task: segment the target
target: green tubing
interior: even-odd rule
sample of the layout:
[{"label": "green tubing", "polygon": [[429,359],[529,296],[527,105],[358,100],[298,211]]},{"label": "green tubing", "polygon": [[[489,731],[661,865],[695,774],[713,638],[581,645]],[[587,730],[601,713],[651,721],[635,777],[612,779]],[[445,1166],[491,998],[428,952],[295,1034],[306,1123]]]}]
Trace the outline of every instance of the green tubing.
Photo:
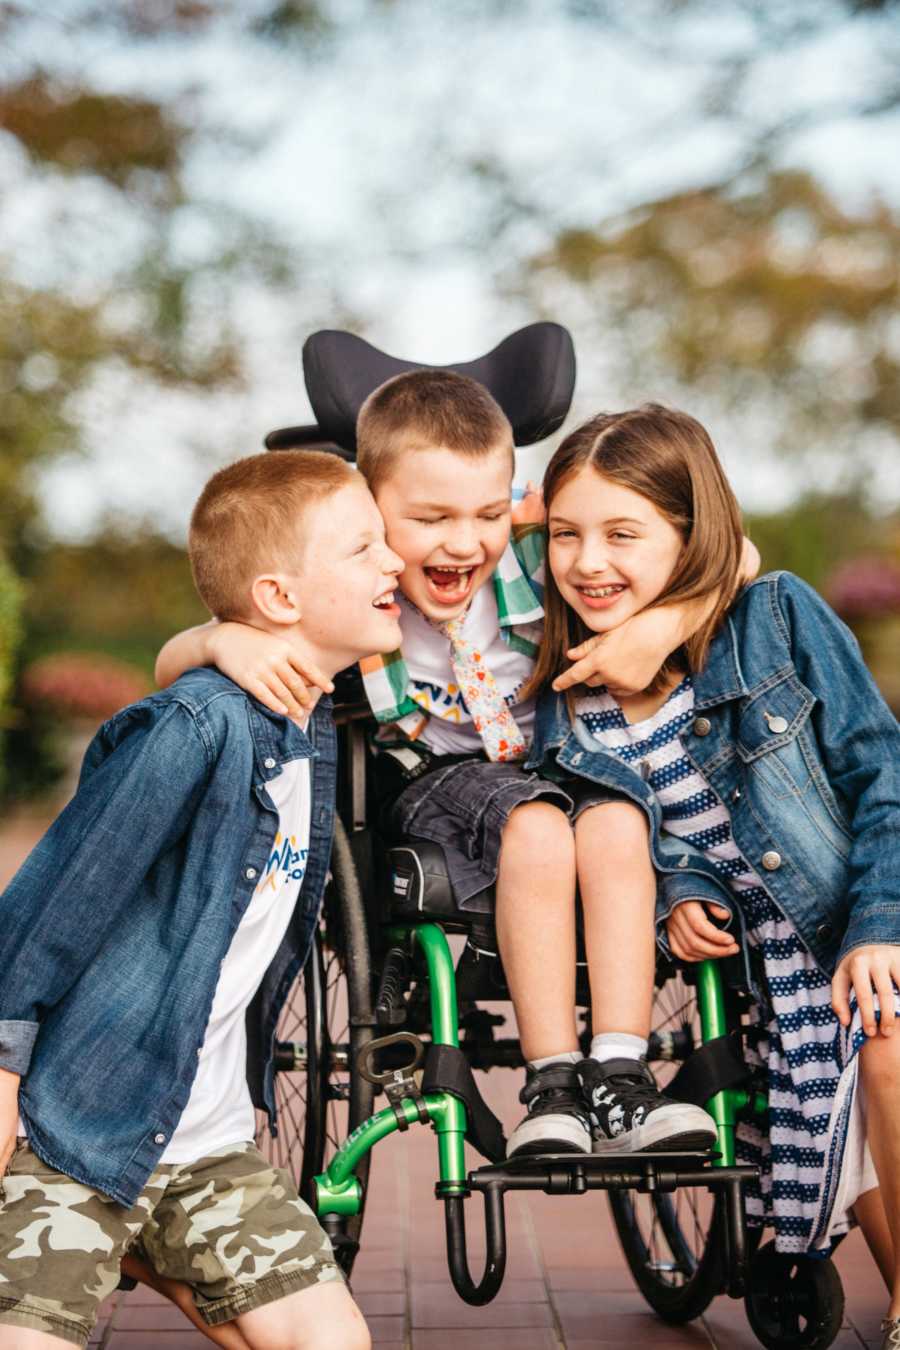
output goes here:
[{"label": "green tubing", "polygon": [[[324,1173],[315,1178],[318,1214],[358,1214],[361,1204],[361,1188],[353,1173],[364,1155],[376,1142],[401,1127],[393,1107],[386,1107],[356,1128],[337,1152]],[[389,930],[390,939],[413,946],[418,943],[425,958],[428,974],[433,1043],[459,1047],[455,975],[452,957],[443,929],[434,923],[411,927],[394,927]],[[426,1094],[424,1100],[430,1122],[437,1133],[440,1177],[443,1187],[458,1187],[461,1194],[467,1193],[464,1141],[467,1122],[464,1104],[448,1093]],[[420,1120],[416,1103],[404,1097],[398,1109],[409,1126]]]},{"label": "green tubing", "polygon": [[[704,1043],[727,1034],[728,1029],[721,976],[716,961],[706,960],[699,963],[697,969],[697,992],[701,1023],[701,1035]],[[738,1094],[731,1088],[715,1094],[706,1104],[706,1109],[713,1118],[717,1129],[719,1158],[714,1165],[728,1168],[735,1165],[734,1133]]]},{"label": "green tubing", "polygon": [[439,925],[430,923],[410,928],[394,927],[389,930],[389,935],[392,940],[419,944],[425,957],[428,973],[433,1043],[459,1047],[455,974],[452,956],[444,931]]},{"label": "green tubing", "polygon": [[[317,1212],[319,1216],[326,1214],[355,1215],[361,1207],[362,1193],[354,1172],[365,1152],[381,1139],[401,1127],[393,1107],[386,1107],[360,1125],[348,1138],[332,1159],[325,1172],[314,1178]],[[457,1185],[464,1191],[466,1180],[463,1141],[466,1124],[465,1109],[462,1103],[448,1093],[427,1094],[423,1099],[431,1122],[438,1135],[441,1182]],[[409,1126],[420,1120],[416,1103],[405,1097],[398,1107]]]}]

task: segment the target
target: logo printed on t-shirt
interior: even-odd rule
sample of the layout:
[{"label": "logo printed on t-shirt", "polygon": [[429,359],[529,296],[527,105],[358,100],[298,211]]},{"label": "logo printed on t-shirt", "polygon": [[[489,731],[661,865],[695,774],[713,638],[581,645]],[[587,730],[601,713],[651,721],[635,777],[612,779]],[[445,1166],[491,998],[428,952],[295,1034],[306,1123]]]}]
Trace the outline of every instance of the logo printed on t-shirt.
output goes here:
[{"label": "logo printed on t-shirt", "polygon": [[[449,683],[446,688],[431,682],[411,678],[409,688],[409,696],[430,715],[458,723],[462,721],[462,712],[468,714],[469,710],[462,692],[457,683]],[[526,682],[523,678],[513,691],[503,696],[507,707],[514,708],[519,700],[520,692]]]},{"label": "logo printed on t-shirt", "polygon": [[260,894],[269,887],[276,892],[290,880],[301,881],[305,872],[308,849],[296,849],[296,836],[292,835],[284,839],[279,831],[275,837],[275,846],[267,862],[264,876],[257,887],[255,894]]}]

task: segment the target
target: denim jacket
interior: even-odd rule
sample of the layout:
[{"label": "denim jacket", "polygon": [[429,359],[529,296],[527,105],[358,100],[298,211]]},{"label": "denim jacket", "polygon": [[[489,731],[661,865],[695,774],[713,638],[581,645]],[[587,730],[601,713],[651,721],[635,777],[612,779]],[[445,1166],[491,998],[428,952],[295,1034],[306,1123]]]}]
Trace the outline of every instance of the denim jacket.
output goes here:
[{"label": "denim jacket", "polygon": [[[900,728],[869,675],[853,635],[807,584],[787,572],[767,574],[743,590],[713,641],[705,668],[694,675],[695,718],[682,738],[686,754],[729,811],[736,845],[761,878],[822,969],[830,974],[847,951],[867,943],[900,943]],[[652,854],[658,877],[657,923],[661,926],[678,902],[693,898],[724,904],[742,926],[732,891],[703,855],[661,829],[662,814],[654,793],[636,772],[591,739],[582,741],[569,720],[564,697],[547,690],[538,706],[534,745],[528,767],[562,770],[590,779],[642,805],[650,820]]]},{"label": "denim jacket", "polygon": [[101,728],[86,753],[78,791],[0,897],[0,1067],[22,1074],[19,1105],[32,1147],[48,1164],[126,1205],[133,1204],[166,1146],[188,1101],[222,960],[270,855],[278,817],[265,786],[289,760],[312,757],[312,811],[308,864],[290,926],[248,1013],[248,1080],[254,1102],[275,1122],[273,1053],[276,1022],[291,983],[306,958],[320,906],[330,855],[336,775],[334,726],[324,699],[310,719],[308,736],[286,718],[270,713],[217,671],[194,669],[169,688],[123,710]]}]

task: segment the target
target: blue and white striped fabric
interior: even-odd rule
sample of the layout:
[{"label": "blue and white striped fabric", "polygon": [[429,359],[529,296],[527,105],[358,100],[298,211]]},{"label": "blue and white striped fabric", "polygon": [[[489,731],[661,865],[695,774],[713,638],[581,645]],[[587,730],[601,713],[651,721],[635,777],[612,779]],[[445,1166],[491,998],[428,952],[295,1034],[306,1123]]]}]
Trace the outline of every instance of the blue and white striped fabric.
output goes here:
[{"label": "blue and white striped fabric", "polygon": [[822,1185],[836,1158],[838,1172],[849,1121],[848,1109],[838,1121],[837,1138],[831,1126],[832,1108],[842,1071],[837,1058],[838,1023],[830,1004],[830,979],[814,962],[791,923],[785,918],[734,843],[728,810],[686,756],[680,734],[694,718],[694,690],[688,675],[652,717],[629,725],[619,705],[605,689],[577,701],[576,712],[586,733],[641,774],[655,792],[662,811],[664,829],[702,851],[727,881],[742,909],[749,942],[761,949],[773,1013],[767,1024],[754,1008],[747,1036],[747,1057],[767,1069],[770,1105],[767,1135],[749,1124],[738,1127],[737,1161],[760,1167],[760,1186],[747,1192],[749,1221],[772,1223],[780,1252],[804,1252],[812,1245],[825,1248],[851,1225],[848,1209],[859,1189],[841,1187],[846,1199],[841,1213],[834,1207],[835,1187]]}]

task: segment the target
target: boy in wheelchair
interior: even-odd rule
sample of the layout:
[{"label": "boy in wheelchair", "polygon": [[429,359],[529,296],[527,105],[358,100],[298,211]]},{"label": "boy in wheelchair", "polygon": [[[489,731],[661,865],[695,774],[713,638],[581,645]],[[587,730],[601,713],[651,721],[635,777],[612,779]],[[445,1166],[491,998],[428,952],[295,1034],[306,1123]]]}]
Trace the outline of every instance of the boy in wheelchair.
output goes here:
[{"label": "boy in wheelchair", "polygon": [[[191,1287],[193,1322],[230,1349],[367,1350],[369,1335],[335,1262],[330,1242],[287,1173],[274,1169],[253,1145],[256,1104],[274,1120],[272,1032],[288,987],[305,960],[319,911],[330,856],[335,792],[335,734],[326,699],[299,723],[267,712],[216,671],[193,670],[166,690],[120,712],[98,732],[87,754],[78,791],[0,898],[0,1345],[18,1350],[87,1343],[101,1302],[117,1287],[121,1262],[182,1304]],[[386,545],[382,520],[362,479],[334,455],[256,455],[219,471],[206,486],[191,518],[190,553],[197,589],[212,613],[281,637],[299,657],[329,676],[372,650],[392,650],[400,637],[393,591],[402,563]]]},{"label": "boy in wheelchair", "polygon": [[[534,717],[534,698],[523,698],[542,636],[543,529],[539,518],[512,526],[513,439],[509,421],[483,385],[453,371],[417,369],[388,380],[365,400],[357,425],[358,462],[384,517],[389,542],[403,560],[401,612],[402,650],[361,662],[367,697],[382,728],[377,745],[390,782],[381,822],[393,837],[431,841],[443,849],[456,902],[463,911],[481,908],[495,883],[498,937],[528,1068],[521,1098],[528,1112],[509,1138],[509,1153],[707,1147],[716,1139],[712,1120],[698,1107],[668,1100],[659,1093],[644,1063],[653,983],[653,912],[656,884],[647,854],[646,824],[640,808],[586,784],[575,794],[522,768]],[[213,663],[274,705],[286,708],[319,673],[299,664],[276,642],[239,625],[200,628],[172,639],[160,655],[156,675],[163,684],[192,664]],[[568,679],[640,689],[703,619],[705,608],[690,601],[640,613],[575,665]],[[593,1023],[589,1058],[583,1062],[575,1025],[575,870],[584,911]],[[609,942],[611,905],[618,940]],[[589,1119],[585,1084],[595,1104]]]}]

